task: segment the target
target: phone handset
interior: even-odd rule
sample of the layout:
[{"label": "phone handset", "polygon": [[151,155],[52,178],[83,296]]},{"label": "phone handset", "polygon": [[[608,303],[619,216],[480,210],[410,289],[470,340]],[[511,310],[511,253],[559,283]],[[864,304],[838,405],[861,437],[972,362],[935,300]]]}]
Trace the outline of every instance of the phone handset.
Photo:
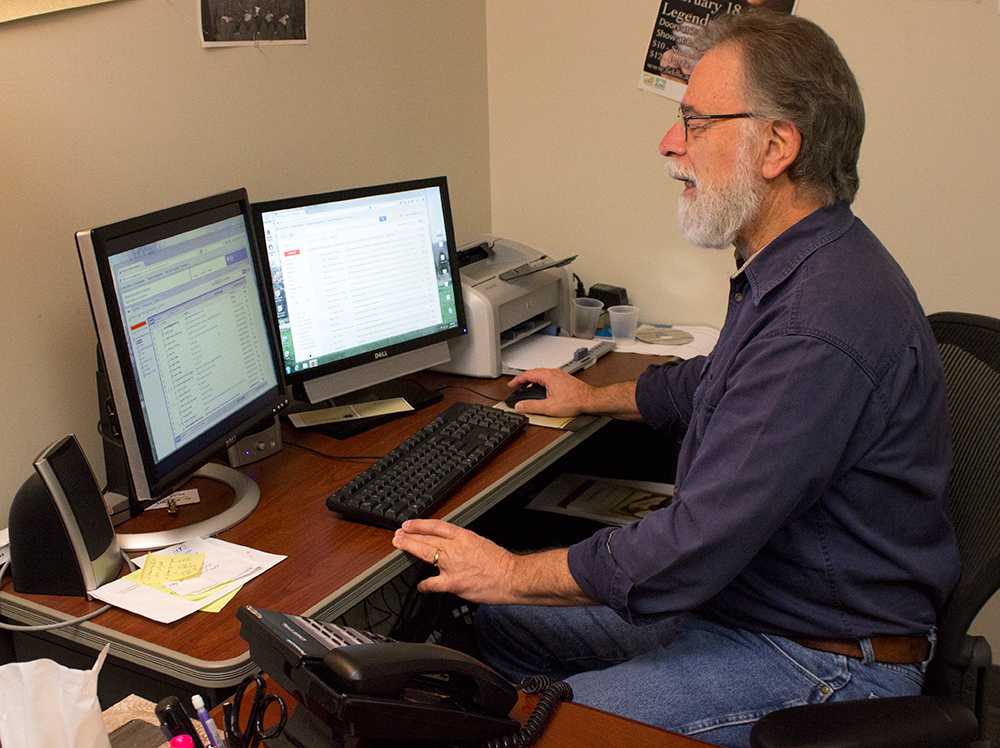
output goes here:
[{"label": "phone handset", "polygon": [[344,691],[372,696],[391,696],[400,694],[405,688],[424,686],[452,697],[468,692],[470,686],[473,690],[472,701],[475,706],[491,715],[506,716],[517,702],[516,690],[496,673],[473,658],[461,652],[433,644],[397,642],[384,642],[377,645],[348,645],[331,649],[324,657],[327,674],[342,686]]}]

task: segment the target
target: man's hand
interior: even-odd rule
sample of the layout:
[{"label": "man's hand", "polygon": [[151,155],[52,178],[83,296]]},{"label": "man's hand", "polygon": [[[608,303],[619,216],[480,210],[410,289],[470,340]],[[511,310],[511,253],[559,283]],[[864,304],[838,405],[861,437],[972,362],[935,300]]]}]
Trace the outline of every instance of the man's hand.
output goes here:
[{"label": "man's hand", "polygon": [[471,531],[440,520],[419,519],[406,521],[395,534],[392,542],[395,547],[437,567],[439,574],[422,581],[418,586],[420,592],[450,592],[472,602],[499,604],[581,605],[594,603],[583,592],[570,574],[566,548],[525,555],[515,555]]},{"label": "man's hand", "polygon": [[575,416],[588,411],[588,405],[592,402],[594,388],[560,369],[532,369],[516,376],[508,382],[508,387],[513,389],[530,382],[544,386],[546,390],[546,398],[539,400],[525,400],[516,404],[515,410],[520,413],[533,413],[542,415],[562,417]]},{"label": "man's hand", "polygon": [[407,520],[396,533],[392,541],[394,546],[438,568],[439,574],[424,580],[417,587],[422,592],[450,592],[470,601],[486,603],[513,603],[511,588],[515,558],[511,553],[473,532],[440,520]]},{"label": "man's hand", "polygon": [[512,388],[531,382],[544,386],[547,392],[546,398],[537,400],[524,400],[516,404],[515,410],[520,413],[564,417],[569,417],[583,414],[606,415],[625,420],[641,420],[635,398],[636,382],[624,382],[601,387],[591,386],[560,369],[533,369],[514,376],[507,385]]}]

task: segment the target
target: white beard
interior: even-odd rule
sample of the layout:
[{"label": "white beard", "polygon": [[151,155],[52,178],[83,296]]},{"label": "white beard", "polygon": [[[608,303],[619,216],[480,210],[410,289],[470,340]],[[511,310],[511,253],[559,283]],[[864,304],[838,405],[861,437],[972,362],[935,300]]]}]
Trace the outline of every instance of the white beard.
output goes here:
[{"label": "white beard", "polygon": [[693,173],[680,168],[670,160],[666,162],[667,173],[673,178],[693,181],[696,185],[696,194],[692,197],[681,195],[678,200],[678,217],[681,229],[687,239],[695,245],[708,248],[722,249],[732,245],[741,231],[759,214],[764,190],[764,182],[756,172],[750,138],[744,135],[730,181],[717,185],[697,181]]}]

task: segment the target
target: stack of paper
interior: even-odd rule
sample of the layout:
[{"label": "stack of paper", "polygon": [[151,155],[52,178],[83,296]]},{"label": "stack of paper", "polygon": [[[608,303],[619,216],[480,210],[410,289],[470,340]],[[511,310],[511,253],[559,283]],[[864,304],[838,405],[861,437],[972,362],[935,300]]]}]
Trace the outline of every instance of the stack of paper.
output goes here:
[{"label": "stack of paper", "polygon": [[134,560],[139,569],[92,592],[93,597],[159,622],[170,623],[196,611],[217,612],[226,605],[244,584],[283,560],[287,556],[266,553],[213,538],[186,542]]}]

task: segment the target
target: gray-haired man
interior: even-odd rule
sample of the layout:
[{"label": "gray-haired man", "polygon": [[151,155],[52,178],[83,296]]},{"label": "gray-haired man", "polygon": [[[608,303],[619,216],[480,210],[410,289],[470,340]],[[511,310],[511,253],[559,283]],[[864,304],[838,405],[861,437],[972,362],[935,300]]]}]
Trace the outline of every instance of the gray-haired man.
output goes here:
[{"label": "gray-haired man", "polygon": [[531,370],[511,380],[544,384],[548,398],[518,404],[522,411],[568,415],[585,412],[640,419],[660,430],[679,424],[687,429],[678,460],[675,501],[627,528],[603,530],[570,548],[517,557],[467,530],[434,519],[405,522],[393,543],[423,560],[437,559],[440,574],[421,583],[423,591],[448,591],[485,604],[476,617],[485,659],[510,678],[539,671],[568,679],[578,701],[715,743],[745,746],[753,723],[769,711],[795,704],[918,693],[939,610],[958,577],[958,557],[945,500],[951,453],[942,374],[934,340],[914,291],[885,248],[849,208],[858,187],[857,163],[865,115],[855,78],[832,40],[815,23],[761,10],[710,23],[679,114],[659,145],[670,175],[685,185],[679,200],[680,225],[691,242],[708,247],[736,246],[737,270],[731,278],[726,321],[713,354],[667,367],[651,367],[636,381],[595,389],[558,370]]}]

